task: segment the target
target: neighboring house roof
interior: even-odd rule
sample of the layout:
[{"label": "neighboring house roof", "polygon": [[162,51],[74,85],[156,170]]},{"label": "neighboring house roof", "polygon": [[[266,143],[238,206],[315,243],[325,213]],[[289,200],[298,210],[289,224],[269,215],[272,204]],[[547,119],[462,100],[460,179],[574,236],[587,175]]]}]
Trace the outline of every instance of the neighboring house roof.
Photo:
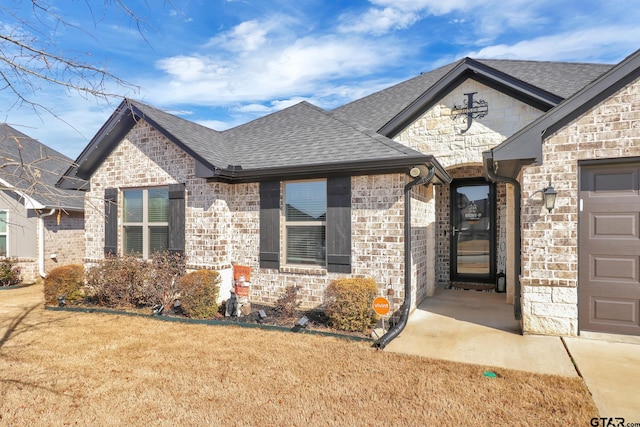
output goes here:
[{"label": "neighboring house roof", "polygon": [[355,101],[333,110],[334,115],[391,137],[402,128],[440,98],[445,92],[450,90],[467,78],[472,78],[518,97],[544,110],[551,108],[563,99],[571,95],[610,69],[612,65],[598,64],[505,60],[476,60],[469,58],[464,58],[456,62],[441,67]]},{"label": "neighboring house roof", "polygon": [[84,199],[83,194],[76,191],[64,190],[54,187],[57,181],[65,170],[72,164],[73,160],[53,149],[3,123],[0,123],[0,180],[3,190],[8,190],[19,194],[27,208],[39,209],[60,208],[67,210],[84,210]]},{"label": "neighboring house roof", "polygon": [[549,135],[598,104],[621,88],[640,77],[640,50],[638,50],[595,80],[586,85],[570,97],[492,149],[491,153],[494,161],[500,162],[500,174],[515,177],[522,165],[542,161],[542,142],[545,135]]}]

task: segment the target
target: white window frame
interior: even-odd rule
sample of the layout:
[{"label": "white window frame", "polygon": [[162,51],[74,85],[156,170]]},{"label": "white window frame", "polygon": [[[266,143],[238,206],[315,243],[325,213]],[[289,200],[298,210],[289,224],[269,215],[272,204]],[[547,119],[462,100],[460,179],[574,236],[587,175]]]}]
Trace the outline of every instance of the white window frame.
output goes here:
[{"label": "white window frame", "polygon": [[[148,198],[149,190],[158,189],[167,189],[167,201],[168,199],[168,186],[160,186],[158,187],[151,187],[131,188],[123,189],[122,192],[122,248],[123,253],[126,249],[125,244],[126,227],[131,227],[138,226],[142,227],[142,247],[143,251],[141,255],[143,259],[149,259],[150,255],[150,227],[165,227],[169,228],[169,221],[157,222],[150,222],[148,219]],[[126,195],[127,192],[132,192],[134,191],[142,191],[143,196],[142,199],[143,206],[142,211],[142,222],[125,222],[125,214],[124,210]]]},{"label": "white window frame", "polygon": [[[314,266],[319,267],[326,268],[327,257],[326,256],[326,234],[327,226],[326,222],[327,200],[326,191],[327,179],[311,179],[307,180],[283,181],[283,206],[282,211],[283,225],[282,230],[283,236],[284,260],[285,265],[312,267]],[[310,183],[313,182],[325,182],[325,192],[324,196],[325,200],[325,221],[288,221],[286,213],[287,205],[287,184],[297,184]],[[312,227],[322,226],[324,229],[325,240],[324,241],[324,264],[301,263],[291,262],[289,260],[288,241],[288,231],[291,226]]]},{"label": "white window frame", "polygon": [[6,258],[10,256],[9,251],[9,247],[10,247],[9,243],[10,238],[9,227],[10,220],[9,222],[10,213],[9,210],[5,209],[0,209],[0,212],[5,212],[6,216],[5,217],[5,232],[0,232],[0,236],[5,236],[5,254],[0,256]]}]

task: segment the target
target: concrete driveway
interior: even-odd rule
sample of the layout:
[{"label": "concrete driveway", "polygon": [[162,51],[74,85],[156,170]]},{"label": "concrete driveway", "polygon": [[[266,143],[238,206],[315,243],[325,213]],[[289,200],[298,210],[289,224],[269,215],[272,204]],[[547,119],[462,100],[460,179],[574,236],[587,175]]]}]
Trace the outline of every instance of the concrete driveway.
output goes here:
[{"label": "concrete driveway", "polygon": [[454,361],[547,374],[574,377],[583,376],[602,417],[625,418],[625,422],[640,423],[640,337],[630,337],[590,334],[588,338],[566,338],[532,335],[521,335],[519,323],[514,318],[512,305],[506,303],[505,295],[489,292],[439,289],[435,296],[427,299],[414,311],[402,333],[384,349],[388,351]]}]

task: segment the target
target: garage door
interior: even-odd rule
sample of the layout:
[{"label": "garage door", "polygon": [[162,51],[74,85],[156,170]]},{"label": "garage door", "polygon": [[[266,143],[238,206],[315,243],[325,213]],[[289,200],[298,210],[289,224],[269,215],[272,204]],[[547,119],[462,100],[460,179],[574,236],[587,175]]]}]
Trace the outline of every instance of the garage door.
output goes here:
[{"label": "garage door", "polygon": [[640,335],[640,162],[632,163],[582,166],[581,172],[580,195],[581,199],[580,220],[579,279],[579,330],[623,334]]}]

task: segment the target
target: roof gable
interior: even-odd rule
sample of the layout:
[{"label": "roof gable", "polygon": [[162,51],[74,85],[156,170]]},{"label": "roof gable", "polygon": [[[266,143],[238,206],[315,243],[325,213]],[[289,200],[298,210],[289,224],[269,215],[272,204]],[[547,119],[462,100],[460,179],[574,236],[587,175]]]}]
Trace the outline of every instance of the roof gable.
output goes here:
[{"label": "roof gable", "polygon": [[225,162],[227,158],[226,147],[221,133],[201,125],[178,117],[141,102],[124,99],[78,157],[74,165],[69,168],[56,185],[62,188],[88,189],[88,181],[91,176],[107,157],[139,120],[144,120],[195,159],[199,170],[203,175],[212,174],[216,166]]},{"label": "roof gable", "polygon": [[74,162],[70,158],[5,124],[0,124],[0,156],[2,163],[0,170],[0,181],[11,190],[18,192],[30,208],[42,209],[47,208],[62,208],[70,210],[82,210],[84,203],[83,196],[77,192],[62,190],[55,187],[56,182],[62,174]]},{"label": "roof gable", "polygon": [[447,65],[338,108],[333,112],[338,116],[355,123],[359,123],[386,136],[392,137],[414,120],[446,94],[466,79],[471,78],[545,111],[556,105],[565,97],[570,95],[590,82],[609,69],[611,65],[505,60],[475,60],[468,57],[454,63]]},{"label": "roof gable", "polygon": [[436,165],[437,178],[447,180],[448,176],[433,158],[372,132],[357,128],[308,103],[304,102],[223,132],[216,131],[172,115],[140,102],[125,100],[115,111],[57,184],[62,188],[73,188],[88,189],[87,181],[104,160],[140,119],[144,120],[195,159],[197,177],[229,182],[249,182],[270,179],[292,177],[302,178],[337,173],[349,174],[362,173],[408,172],[413,166]]},{"label": "roof gable", "polygon": [[511,175],[516,174],[521,164],[537,162],[541,161],[542,155],[542,142],[544,135],[549,135],[598,104],[627,84],[640,77],[640,49],[629,56],[600,77],[586,86],[551,110],[491,150],[492,156],[495,161],[502,162],[501,170]]}]

